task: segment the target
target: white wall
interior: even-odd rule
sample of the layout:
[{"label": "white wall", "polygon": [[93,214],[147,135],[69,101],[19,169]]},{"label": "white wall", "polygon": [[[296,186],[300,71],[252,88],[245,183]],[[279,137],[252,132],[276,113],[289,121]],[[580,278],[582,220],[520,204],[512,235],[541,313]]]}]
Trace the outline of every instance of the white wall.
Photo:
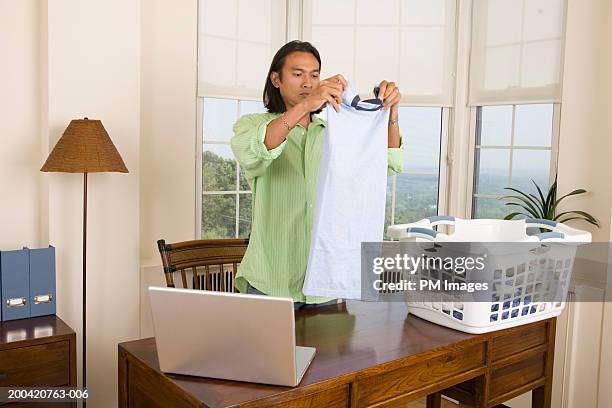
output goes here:
[{"label": "white wall", "polygon": [[197,0],[148,0],[142,2],[142,52],[141,125],[142,137],[140,146],[141,158],[140,187],[141,200],[140,213],[140,255],[142,264],[148,266],[162,264],[155,241],[162,238],[172,242],[194,239],[196,227],[195,215],[196,197],[196,89],[197,67]]},{"label": "white wall", "polygon": [[0,198],[0,249],[16,249],[25,245],[35,247],[47,244],[47,204],[45,175],[39,171],[46,157],[48,143],[45,139],[44,130],[46,125],[45,114],[45,93],[44,89],[45,75],[44,56],[41,49],[45,44],[39,36],[44,26],[39,20],[39,8],[37,0],[0,0],[0,93]]},{"label": "white wall", "polygon": [[612,18],[612,10],[609,0],[569,0],[564,70],[558,169],[559,193],[568,192],[576,188],[586,188],[590,194],[568,200],[562,210],[580,209],[592,213],[601,223],[601,228],[597,229],[585,223],[575,223],[577,227],[592,230],[594,241],[608,241],[610,234],[610,213],[612,206],[612,190],[610,186],[612,171],[610,164],[612,152],[612,124],[610,117],[612,86],[610,75],[612,52],[610,22]]},{"label": "white wall", "polygon": [[57,247],[58,315],[79,333],[78,367],[80,371],[81,289],[82,175],[40,173],[39,169],[71,119],[87,116],[101,120],[130,170],[129,174],[90,174],[88,188],[88,383],[91,407],[109,407],[117,405],[117,342],[139,338],[140,288],[139,264],[159,264],[155,241],[162,236],[170,241],[193,238],[195,234],[195,177],[197,0],[112,1],[74,0],[0,0],[0,85],[2,89],[0,131],[2,146],[0,153],[0,217],[2,249],[52,244]]},{"label": "white wall", "polygon": [[[140,0],[54,0],[48,2],[48,112],[50,145],[54,145],[71,119],[85,117],[101,120],[129,169],[129,174],[89,174],[88,195],[88,324],[87,328],[88,350],[88,384],[91,407],[111,407],[117,404],[117,342],[138,338],[139,195],[140,89]],[[82,175],[49,174],[49,239],[57,248],[57,268],[58,314],[74,329],[81,329],[81,255]]]},{"label": "white wall", "polygon": [[[568,14],[563,87],[558,172],[560,194],[576,188],[586,188],[590,194],[569,200],[561,210],[584,210],[594,215],[601,223],[600,230],[585,223],[575,223],[577,227],[591,230],[595,241],[609,242],[612,201],[612,190],[610,186],[612,171],[610,164],[612,153],[612,124],[610,117],[612,86],[612,47],[610,41],[612,34],[612,3],[608,0],[568,0]],[[579,302],[574,305],[567,369],[567,385],[564,392],[568,407],[581,406],[596,407],[599,398],[601,408],[607,406],[612,396],[609,385],[603,380],[611,377],[610,370],[612,358],[608,352],[610,341],[608,337],[602,337],[602,333],[612,332],[612,317],[609,312],[604,315],[604,304],[592,302]]]},{"label": "white wall", "polygon": [[[612,302],[608,302],[604,304],[603,325],[601,335],[602,342],[601,349],[605,351],[602,355],[600,366],[599,381],[599,407],[605,407],[606,402],[612,401],[612,388],[608,385],[612,383],[612,357],[607,351],[612,349]],[[612,279],[609,278],[606,289],[606,300],[612,298]],[[608,253],[608,265],[612,265],[612,253]],[[608,267],[607,276],[612,276],[612,267]],[[610,242],[612,242],[612,231],[610,237]]]},{"label": "white wall", "polygon": [[165,282],[156,241],[163,238],[168,242],[184,241],[195,238],[196,224],[196,136],[197,109],[196,104],[197,64],[197,0],[151,0],[142,3],[141,118],[140,225],[140,337],[153,337],[152,324],[147,286],[164,286]]}]

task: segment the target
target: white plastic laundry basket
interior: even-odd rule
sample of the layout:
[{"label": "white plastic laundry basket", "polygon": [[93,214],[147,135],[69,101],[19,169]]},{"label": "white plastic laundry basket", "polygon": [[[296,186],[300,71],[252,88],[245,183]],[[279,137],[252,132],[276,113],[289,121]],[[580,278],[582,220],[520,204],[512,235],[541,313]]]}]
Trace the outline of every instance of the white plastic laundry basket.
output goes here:
[{"label": "white plastic laundry basket", "polygon": [[[488,282],[490,289],[490,301],[466,302],[457,295],[439,292],[416,291],[406,292],[409,313],[438,324],[469,333],[483,333],[520,325],[558,316],[565,306],[577,244],[591,242],[591,234],[554,221],[542,219],[510,220],[480,219],[468,220],[447,216],[433,216],[411,224],[394,225],[389,227],[388,236],[401,241],[484,243],[502,242],[514,242],[533,243],[533,245],[497,245],[495,251],[489,252],[485,271],[467,271],[463,274],[452,274],[453,282]],[[417,280],[450,278],[451,274],[440,276],[447,272],[419,268],[411,278]],[[440,225],[454,225],[454,232],[448,235],[433,229]],[[466,244],[462,249],[462,255],[467,255],[477,248],[478,244]],[[550,231],[534,235],[527,235],[527,228],[544,228]],[[556,296],[551,296],[550,279],[560,282],[555,289]],[[541,242],[567,243],[572,245],[552,245],[542,248]]]}]

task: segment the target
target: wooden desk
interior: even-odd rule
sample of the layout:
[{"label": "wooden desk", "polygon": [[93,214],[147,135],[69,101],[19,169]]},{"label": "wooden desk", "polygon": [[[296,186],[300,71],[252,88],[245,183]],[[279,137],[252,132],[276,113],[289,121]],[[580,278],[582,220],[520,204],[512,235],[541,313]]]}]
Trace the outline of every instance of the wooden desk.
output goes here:
[{"label": "wooden desk", "polygon": [[[51,315],[3,322],[0,323],[0,387],[76,387],[77,383],[76,358],[76,333],[56,315]],[[45,403],[45,407],[76,407],[76,403],[62,402],[60,403]],[[10,403],[8,407],[42,407],[41,403]]]},{"label": "wooden desk", "polygon": [[150,407],[268,407],[392,407],[428,395],[428,407],[439,406],[440,391],[479,407],[491,407],[533,389],[533,407],[550,407],[555,324],[553,319],[485,335],[471,335],[441,327],[407,314],[406,306],[401,303],[366,303],[350,301],[345,305],[296,313],[296,344],[317,347],[317,354],[299,386],[294,388],[245,383],[160,373],[154,338],[146,339],[119,344],[119,406],[123,408]]}]

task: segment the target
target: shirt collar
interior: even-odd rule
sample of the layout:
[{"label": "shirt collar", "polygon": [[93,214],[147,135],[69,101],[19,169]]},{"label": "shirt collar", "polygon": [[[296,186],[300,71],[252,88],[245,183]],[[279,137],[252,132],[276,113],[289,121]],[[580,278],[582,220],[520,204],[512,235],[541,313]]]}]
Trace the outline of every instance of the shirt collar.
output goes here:
[{"label": "shirt collar", "polygon": [[318,116],[314,115],[313,114],[311,125],[320,125],[324,127],[326,126],[326,122]]}]

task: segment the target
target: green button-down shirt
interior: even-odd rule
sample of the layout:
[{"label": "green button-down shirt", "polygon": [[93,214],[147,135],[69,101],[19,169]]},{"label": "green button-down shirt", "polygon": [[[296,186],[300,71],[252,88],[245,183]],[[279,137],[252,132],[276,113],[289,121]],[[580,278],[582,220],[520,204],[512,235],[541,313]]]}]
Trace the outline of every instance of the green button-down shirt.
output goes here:
[{"label": "green button-down shirt", "polygon": [[[320,303],[331,300],[323,297],[305,296],[302,291],[309,253],[320,161],[325,131],[325,121],[315,116],[307,129],[299,124],[290,131],[286,140],[270,151],[263,143],[268,123],[281,114],[262,113],[243,115],[234,126],[234,135],[231,141],[231,147],[241,167],[244,171],[252,191],[252,221],[250,241],[236,278],[235,285],[241,292],[246,292],[247,284],[270,296],[292,297],[295,302]],[[391,175],[402,171],[403,153],[401,148],[388,148],[388,171]]]}]

